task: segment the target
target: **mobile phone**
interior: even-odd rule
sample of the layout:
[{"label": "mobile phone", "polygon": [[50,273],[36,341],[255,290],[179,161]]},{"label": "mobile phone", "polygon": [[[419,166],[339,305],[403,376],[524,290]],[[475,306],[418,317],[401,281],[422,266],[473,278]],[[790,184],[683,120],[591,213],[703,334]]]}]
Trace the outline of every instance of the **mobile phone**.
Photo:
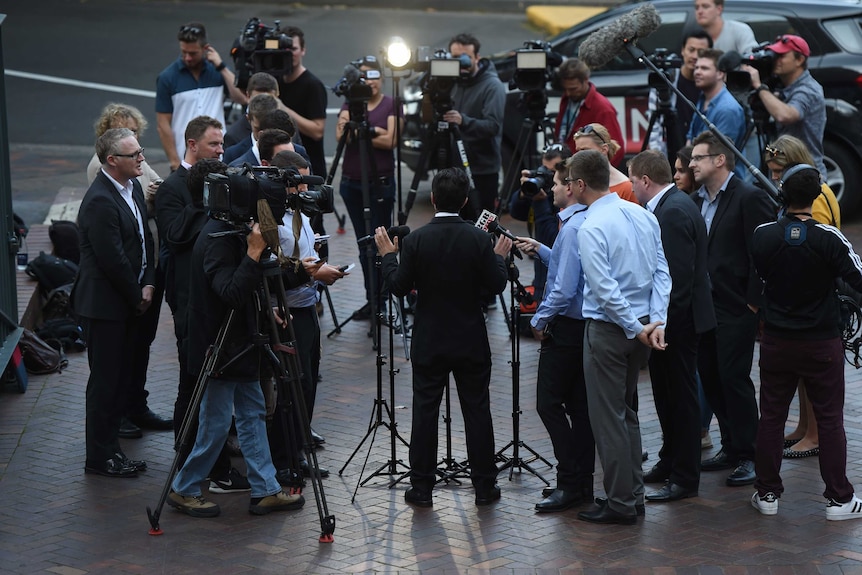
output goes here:
[{"label": "mobile phone", "polygon": [[328,235],[325,235],[315,236],[314,241],[316,243],[327,243],[331,236],[327,234]]},{"label": "mobile phone", "polygon": [[341,266],[338,268],[340,272],[346,273],[350,272],[353,268],[354,269],[355,265],[356,264],[352,263],[348,265]]}]

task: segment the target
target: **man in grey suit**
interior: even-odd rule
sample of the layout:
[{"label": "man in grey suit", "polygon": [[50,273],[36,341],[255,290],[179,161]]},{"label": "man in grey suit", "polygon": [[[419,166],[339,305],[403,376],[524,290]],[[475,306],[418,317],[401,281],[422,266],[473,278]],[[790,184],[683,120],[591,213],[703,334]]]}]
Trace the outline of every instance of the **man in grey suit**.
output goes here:
[{"label": "man in grey suit", "polygon": [[644,483],[666,483],[661,489],[645,494],[646,500],[667,502],[696,496],[699,488],[701,447],[699,437],[700,424],[696,372],[699,335],[715,328],[716,323],[707,270],[707,240],[705,223],[693,200],[674,185],[667,156],[656,150],[647,150],[635,156],[627,165],[636,198],[659,220],[662,242],[672,281],[666,335],[667,349],[653,351],[649,360],[650,375],[656,408],[662,430],[663,444],[659,454],[659,462],[644,474]]},{"label": "man in grey suit", "polygon": [[108,129],[96,142],[96,152],[102,167],[83,199],[78,218],[81,257],[78,277],[72,293],[73,304],[82,321],[87,340],[90,374],[86,394],[86,457],[85,472],[114,477],[132,477],[146,468],[146,462],[127,459],[120,446],[118,436],[120,420],[127,408],[131,366],[136,353],[146,353],[147,349],[135,349],[135,335],[140,317],[150,306],[154,292],[155,272],[152,238],[147,223],[147,212],[142,189],[136,178],[140,175],[144,152],[131,129]]}]

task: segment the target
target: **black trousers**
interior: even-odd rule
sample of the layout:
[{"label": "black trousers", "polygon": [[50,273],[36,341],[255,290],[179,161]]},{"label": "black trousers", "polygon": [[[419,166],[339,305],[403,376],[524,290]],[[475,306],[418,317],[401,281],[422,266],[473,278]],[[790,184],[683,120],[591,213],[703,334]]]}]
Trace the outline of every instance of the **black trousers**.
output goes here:
[{"label": "black trousers", "polygon": [[574,491],[586,488],[592,490],[595,465],[595,443],[589,417],[583,368],[583,350],[585,321],[560,316],[553,320],[550,337],[542,341],[539,359],[537,383],[537,410],[550,436],[557,461],[557,488],[567,491]]},{"label": "black trousers", "polygon": [[758,320],[756,315],[747,311],[741,315],[734,315],[716,307],[717,329],[703,335],[700,342],[698,356],[698,368],[706,398],[715,413],[719,423],[723,450],[733,459],[754,460],[758,413],[754,386],[750,376]]},{"label": "black trousers", "polygon": [[462,359],[445,362],[417,363],[414,356],[413,377],[413,418],[409,453],[412,485],[418,488],[430,490],[435,484],[440,403],[451,372],[454,378],[464,419],[467,449],[472,483],[477,490],[487,490],[493,486],[498,472],[495,462],[493,427],[490,406],[489,386],[491,371],[490,357],[479,359]]},{"label": "black trousers", "polygon": [[132,415],[146,412],[148,408],[147,400],[149,393],[145,388],[148,367],[150,356],[150,347],[156,336],[165,288],[165,275],[160,265],[156,272],[155,288],[152,303],[144,314],[138,318],[139,328],[136,332],[136,339],[134,344],[137,350],[131,370],[131,384],[129,392],[128,414]]},{"label": "black trousers", "polygon": [[699,339],[691,324],[681,325],[675,322],[667,332],[668,348],[664,351],[651,351],[649,367],[655,405],[663,436],[663,443],[659,453],[658,467],[670,475],[670,481],[687,489],[697,489],[699,485],[701,457],[700,428],[700,411],[696,376],[698,343]]},{"label": "black trousers", "polygon": [[133,317],[123,320],[106,320],[82,317],[82,325],[88,345],[88,360],[90,372],[86,390],[86,451],[87,465],[100,466],[120,450],[118,435],[121,417],[126,413],[131,385],[130,373],[135,361],[135,355],[139,350],[135,345],[137,332],[140,328],[140,317]]}]

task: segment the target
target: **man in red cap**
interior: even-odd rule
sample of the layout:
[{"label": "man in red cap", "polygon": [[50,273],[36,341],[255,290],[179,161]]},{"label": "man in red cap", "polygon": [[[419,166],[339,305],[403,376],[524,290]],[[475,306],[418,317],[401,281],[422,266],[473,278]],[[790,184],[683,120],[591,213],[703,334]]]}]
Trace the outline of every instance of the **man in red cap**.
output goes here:
[{"label": "man in red cap", "polygon": [[823,148],[822,144],[826,120],[826,113],[823,88],[811,75],[807,68],[807,61],[811,54],[809,45],[801,36],[787,34],[780,36],[767,49],[775,53],[772,73],[779,79],[781,86],[774,89],[762,82],[758,70],[746,65],[742,67],[751,74],[752,87],[768,112],[776,121],[778,136],[789,135],[798,138],[806,144],[814,159],[814,164],[825,177],[826,171],[823,159]]}]

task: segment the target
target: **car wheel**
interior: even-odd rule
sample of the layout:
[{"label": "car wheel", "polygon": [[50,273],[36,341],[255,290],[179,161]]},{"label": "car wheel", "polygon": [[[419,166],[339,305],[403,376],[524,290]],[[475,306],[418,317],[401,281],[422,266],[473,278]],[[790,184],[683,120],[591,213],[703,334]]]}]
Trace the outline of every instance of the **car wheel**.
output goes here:
[{"label": "car wheel", "polygon": [[862,206],[862,190],[860,190],[860,180],[857,168],[858,164],[852,153],[843,146],[830,140],[824,140],[824,163],[827,171],[826,180],[839,202],[841,210],[842,219],[849,220],[857,214]]}]

